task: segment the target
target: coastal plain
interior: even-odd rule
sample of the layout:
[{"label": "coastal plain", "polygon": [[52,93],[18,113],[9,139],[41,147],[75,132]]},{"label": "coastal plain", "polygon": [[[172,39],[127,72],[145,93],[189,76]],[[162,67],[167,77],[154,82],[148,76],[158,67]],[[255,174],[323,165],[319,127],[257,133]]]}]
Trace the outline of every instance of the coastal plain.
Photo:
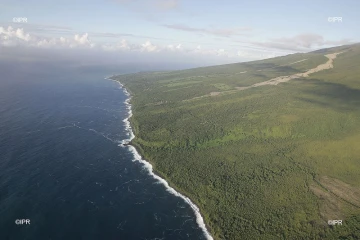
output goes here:
[{"label": "coastal plain", "polygon": [[[133,116],[130,120],[136,136],[131,142],[146,160],[152,164],[156,173],[168,181],[173,188],[187,196],[198,206],[210,232],[215,239],[360,239],[360,44],[355,44],[257,61],[166,72],[145,72],[114,76],[113,80],[120,81],[132,95]],[[328,220],[343,220],[343,225],[329,226]]]}]

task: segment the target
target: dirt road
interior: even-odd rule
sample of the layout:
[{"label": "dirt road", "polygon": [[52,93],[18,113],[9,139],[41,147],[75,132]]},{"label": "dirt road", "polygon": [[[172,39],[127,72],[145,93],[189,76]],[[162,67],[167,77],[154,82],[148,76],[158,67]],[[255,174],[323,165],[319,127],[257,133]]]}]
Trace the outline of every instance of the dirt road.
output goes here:
[{"label": "dirt road", "polygon": [[333,68],[333,60],[338,56],[336,55],[340,54],[344,52],[337,52],[339,53],[328,54],[324,56],[328,58],[328,60],[326,63],[318,65],[318,66],[303,73],[299,73],[288,76],[282,76],[274,78],[264,82],[257,83],[247,87],[236,87],[237,90],[245,90],[250,88],[262,86],[267,85],[277,85],[280,83],[287,82],[293,79],[305,77],[307,77],[311,74],[324,70]]}]

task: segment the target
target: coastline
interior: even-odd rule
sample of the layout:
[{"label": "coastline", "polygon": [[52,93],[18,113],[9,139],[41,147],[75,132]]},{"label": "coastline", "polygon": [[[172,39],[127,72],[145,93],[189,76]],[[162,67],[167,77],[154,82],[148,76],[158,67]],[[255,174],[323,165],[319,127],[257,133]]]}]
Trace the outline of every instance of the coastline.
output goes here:
[{"label": "coastline", "polygon": [[119,146],[123,147],[127,147],[133,153],[134,157],[133,161],[137,161],[143,164],[145,169],[147,170],[149,175],[150,175],[161,183],[166,189],[170,193],[174,195],[183,199],[191,208],[195,215],[197,224],[201,229],[204,235],[207,240],[214,240],[208,229],[201,214],[198,205],[194,204],[192,200],[183,193],[181,193],[177,190],[171,186],[169,184],[165,179],[165,177],[157,171],[153,169],[153,167],[151,163],[142,158],[141,154],[140,156],[141,149],[137,149],[135,145],[130,142],[135,138],[130,122],[130,118],[132,117],[132,107],[130,103],[131,97],[129,92],[120,81],[112,79],[115,75],[111,76],[105,78],[105,79],[117,82],[120,86],[120,87],[128,97],[125,101],[126,107],[128,110],[128,117],[123,120],[126,129],[129,133],[129,138],[122,140]]}]

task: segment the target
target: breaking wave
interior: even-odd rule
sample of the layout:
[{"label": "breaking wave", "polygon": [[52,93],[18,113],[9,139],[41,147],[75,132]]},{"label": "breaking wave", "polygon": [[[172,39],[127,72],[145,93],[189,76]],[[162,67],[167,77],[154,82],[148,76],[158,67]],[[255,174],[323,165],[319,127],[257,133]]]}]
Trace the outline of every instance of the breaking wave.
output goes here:
[{"label": "breaking wave", "polygon": [[202,230],[207,240],[213,240],[213,239],[206,227],[202,216],[198,207],[187,197],[178,192],[173,188],[169,185],[167,181],[157,175],[153,171],[153,167],[150,163],[143,159],[134,146],[130,145],[124,145],[130,143],[135,137],[131,127],[129,119],[132,117],[132,113],[130,101],[131,97],[129,93],[123,85],[118,81],[108,78],[106,79],[111,80],[117,82],[123,90],[128,97],[124,102],[128,111],[128,117],[123,120],[125,125],[125,129],[129,132],[129,138],[122,140],[119,146],[124,147],[128,147],[130,151],[135,156],[133,161],[137,161],[143,164],[144,167],[147,171],[150,176],[151,176],[164,186],[168,192],[174,195],[183,199],[191,208],[195,214],[196,218],[196,221],[198,225]]}]

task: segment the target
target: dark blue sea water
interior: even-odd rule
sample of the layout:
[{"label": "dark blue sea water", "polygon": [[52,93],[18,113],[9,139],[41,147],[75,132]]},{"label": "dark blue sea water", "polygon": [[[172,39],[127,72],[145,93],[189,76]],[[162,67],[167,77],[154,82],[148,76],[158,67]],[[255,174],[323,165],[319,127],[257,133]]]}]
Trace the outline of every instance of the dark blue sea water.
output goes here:
[{"label": "dark blue sea water", "polygon": [[[0,239],[68,239],[103,239],[205,239],[203,231],[197,224],[194,212],[184,200],[169,193],[162,184],[152,177],[140,162],[134,162],[134,154],[126,147],[119,147],[119,142],[129,137],[129,131],[125,129],[124,119],[129,115],[124,101],[128,98],[116,82],[103,79],[106,75],[110,75],[115,71],[100,70],[85,72],[66,66],[24,66],[16,68],[3,65],[1,69],[0,84]],[[15,219],[30,219],[30,225],[15,225]]]}]

